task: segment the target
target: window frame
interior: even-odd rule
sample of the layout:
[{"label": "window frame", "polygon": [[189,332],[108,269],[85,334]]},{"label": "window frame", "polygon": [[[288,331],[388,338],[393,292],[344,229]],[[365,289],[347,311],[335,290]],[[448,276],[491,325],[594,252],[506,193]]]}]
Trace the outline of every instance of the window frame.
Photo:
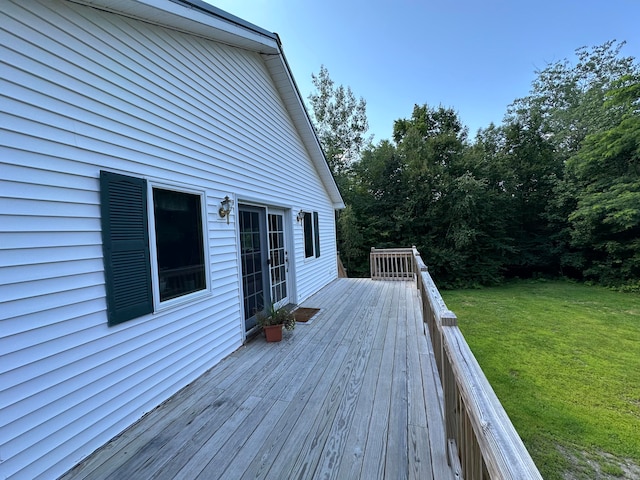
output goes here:
[{"label": "window frame", "polygon": [[[149,245],[151,269],[151,277],[154,311],[153,313],[160,312],[177,305],[195,300],[208,295],[211,291],[210,266],[208,260],[209,254],[207,229],[206,192],[203,190],[195,189],[157,181],[147,180],[147,203],[148,207],[147,211],[149,230]],[[202,231],[202,244],[204,256],[205,284],[205,288],[163,301],[160,300],[160,280],[157,253],[155,214],[153,195],[154,188],[200,196],[200,216]]]}]

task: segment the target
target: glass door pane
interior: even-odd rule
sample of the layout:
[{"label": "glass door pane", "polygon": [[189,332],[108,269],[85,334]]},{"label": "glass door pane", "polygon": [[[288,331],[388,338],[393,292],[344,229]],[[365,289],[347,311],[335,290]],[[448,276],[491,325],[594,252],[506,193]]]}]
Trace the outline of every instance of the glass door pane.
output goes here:
[{"label": "glass door pane", "polygon": [[242,280],[245,321],[245,326],[247,330],[256,325],[256,314],[264,310],[268,299],[265,291],[269,283],[266,254],[267,250],[265,230],[265,214],[264,209],[256,207],[239,206],[240,253],[242,268]]},{"label": "glass door pane", "polygon": [[279,212],[273,212],[268,214],[269,236],[269,257],[271,288],[271,300],[278,307],[288,303],[287,279],[288,263],[288,253],[286,249],[284,222],[284,214]]}]

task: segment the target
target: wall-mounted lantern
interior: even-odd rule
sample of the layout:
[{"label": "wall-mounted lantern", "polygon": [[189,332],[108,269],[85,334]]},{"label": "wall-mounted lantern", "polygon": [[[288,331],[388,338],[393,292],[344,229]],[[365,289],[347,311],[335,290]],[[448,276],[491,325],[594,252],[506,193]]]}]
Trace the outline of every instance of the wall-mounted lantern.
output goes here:
[{"label": "wall-mounted lantern", "polygon": [[230,199],[229,196],[225,196],[225,198],[221,201],[219,210],[219,214],[221,218],[225,218],[225,216],[227,220],[227,224],[229,224],[229,219],[233,206],[233,200]]}]

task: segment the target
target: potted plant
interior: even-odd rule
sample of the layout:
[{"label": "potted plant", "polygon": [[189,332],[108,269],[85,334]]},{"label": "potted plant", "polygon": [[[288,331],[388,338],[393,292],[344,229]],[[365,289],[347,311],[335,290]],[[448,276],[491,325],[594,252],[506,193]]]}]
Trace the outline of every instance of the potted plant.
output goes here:
[{"label": "potted plant", "polygon": [[283,327],[288,330],[293,330],[296,324],[294,314],[286,308],[276,308],[272,305],[267,311],[259,313],[257,317],[257,320],[259,324],[264,330],[267,342],[278,342],[282,340],[282,331]]}]

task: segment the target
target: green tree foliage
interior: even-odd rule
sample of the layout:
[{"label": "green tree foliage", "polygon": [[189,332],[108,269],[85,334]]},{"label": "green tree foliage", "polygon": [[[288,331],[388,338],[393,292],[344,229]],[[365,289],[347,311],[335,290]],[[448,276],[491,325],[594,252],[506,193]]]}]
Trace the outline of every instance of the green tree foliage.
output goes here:
[{"label": "green tree foliage", "polygon": [[[515,223],[517,256],[509,268],[515,275],[539,272],[569,274],[581,276],[588,260],[585,256],[586,251],[580,243],[575,241],[575,226],[569,221],[577,206],[578,196],[584,185],[584,180],[578,180],[574,171],[566,169],[566,161],[584,148],[586,138],[616,127],[624,118],[625,110],[621,105],[606,101],[608,95],[623,78],[633,77],[639,69],[633,58],[619,55],[625,42],[610,41],[592,48],[583,47],[576,50],[576,63],[565,60],[551,64],[537,73],[529,96],[514,101],[505,119],[505,128],[516,136],[513,168],[523,177],[525,190],[514,195],[520,199],[521,221]],[[516,135],[525,130],[527,135]]]},{"label": "green tree foliage", "polygon": [[582,47],[576,50],[577,63],[573,64],[567,59],[550,64],[542,70],[537,72],[537,77],[532,84],[532,90],[528,96],[515,100],[509,109],[506,124],[535,115],[541,116],[542,131],[550,137],[558,153],[563,154],[565,159],[579,149],[581,143],[587,135],[612,127],[620,121],[620,113],[619,109],[603,108],[606,95],[621,78],[637,70],[633,57],[623,57],[619,54],[625,43],[613,40],[592,48]]},{"label": "green tree foliage", "polygon": [[313,78],[318,91],[311,98],[320,137],[348,206],[339,218],[339,247],[351,275],[369,275],[368,256],[371,247],[417,246],[441,287],[496,283],[506,276],[566,275],[611,284],[640,284],[640,68],[633,58],[620,56],[624,43],[612,41],[596,47],[577,49],[575,63],[566,60],[552,64],[538,72],[528,96],[514,100],[501,126],[492,125],[480,130],[472,142],[454,109],[415,105],[410,117],[393,122],[393,140],[366,146],[363,139],[366,123],[364,99],[357,103],[350,89],[335,88],[325,68]]},{"label": "green tree foliage", "polygon": [[322,65],[318,74],[312,74],[312,80],[315,90],[307,97],[310,102],[312,121],[330,168],[347,206],[345,210],[337,214],[337,232],[338,248],[343,257],[347,270],[352,270],[355,259],[362,257],[363,238],[358,229],[351,205],[354,201],[354,193],[352,166],[360,159],[363,149],[371,143],[371,138],[366,136],[368,125],[365,100],[361,97],[357,100],[350,87],[336,86],[326,67]]},{"label": "green tree foliage", "polygon": [[[396,147],[388,141],[383,141],[376,147],[370,147],[364,151],[360,161],[353,165],[353,175],[348,196],[351,209],[340,214],[340,221],[345,223],[350,222],[350,228],[343,224],[343,229],[351,228],[360,232],[360,236],[351,245],[348,270],[350,276],[367,276],[369,272],[368,257],[371,246],[388,247],[400,245],[405,241],[402,234],[402,226],[411,221],[405,212],[407,195],[404,191],[405,175],[405,166],[397,151]],[[344,213],[349,214],[345,220]]]},{"label": "green tree foliage", "polygon": [[362,97],[356,98],[350,87],[336,86],[326,67],[322,65],[318,75],[312,74],[312,81],[316,90],[307,97],[311,105],[313,120],[318,136],[334,176],[341,182],[342,178],[347,172],[352,162],[357,161],[362,150],[366,145],[369,139],[365,136],[368,129],[368,121],[366,115],[366,102]]},{"label": "green tree foliage", "polygon": [[513,252],[505,261],[508,275],[527,276],[532,272],[557,273],[559,262],[554,244],[555,240],[552,225],[546,219],[551,206],[549,202],[553,197],[555,187],[562,177],[563,164],[554,153],[553,146],[545,133],[541,116],[532,111],[532,114],[505,125],[503,129],[504,141],[502,156],[508,167],[505,178],[505,190],[511,195],[508,211],[513,216],[509,219],[513,240]]},{"label": "green tree foliage", "polygon": [[347,272],[351,272],[357,265],[357,260],[362,258],[367,253],[362,250],[365,248],[363,242],[363,234],[358,225],[357,219],[352,205],[346,205],[345,209],[338,215],[338,230],[340,234],[339,252]]},{"label": "green tree foliage", "polygon": [[585,276],[607,284],[636,281],[640,278],[640,75],[622,77],[617,87],[609,92],[607,106],[622,113],[622,119],[615,127],[587,136],[580,149],[568,162],[568,167],[574,175],[579,188],[577,192],[577,208],[569,215],[573,245],[585,251]]},{"label": "green tree foliage", "polygon": [[374,246],[378,248],[417,245],[442,285],[460,285],[472,283],[492,283],[500,279],[501,257],[509,247],[504,238],[506,227],[503,217],[493,215],[506,195],[497,177],[490,178],[489,158],[478,148],[472,153],[467,142],[467,132],[454,111],[443,107],[416,106],[410,119],[398,120],[394,126],[395,144],[385,141],[365,151],[360,161],[354,167],[354,182],[353,213],[365,244],[360,249],[350,273],[366,274],[369,247]]}]

